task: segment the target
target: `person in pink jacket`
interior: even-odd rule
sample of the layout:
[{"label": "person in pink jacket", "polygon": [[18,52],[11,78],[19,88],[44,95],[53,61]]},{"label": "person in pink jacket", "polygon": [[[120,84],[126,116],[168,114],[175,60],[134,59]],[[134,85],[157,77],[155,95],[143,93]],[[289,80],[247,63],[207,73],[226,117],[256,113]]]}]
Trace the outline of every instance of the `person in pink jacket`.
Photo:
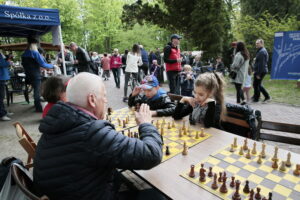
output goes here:
[{"label": "person in pink jacket", "polygon": [[114,78],[116,85],[117,88],[120,88],[120,70],[122,63],[121,57],[118,52],[118,49],[114,49],[113,54],[110,58],[110,69],[112,70]]},{"label": "person in pink jacket", "polygon": [[110,58],[107,57],[107,53],[104,53],[104,57],[101,60],[101,65],[103,70],[103,74],[102,76],[106,82],[107,79],[108,81],[110,77]]}]

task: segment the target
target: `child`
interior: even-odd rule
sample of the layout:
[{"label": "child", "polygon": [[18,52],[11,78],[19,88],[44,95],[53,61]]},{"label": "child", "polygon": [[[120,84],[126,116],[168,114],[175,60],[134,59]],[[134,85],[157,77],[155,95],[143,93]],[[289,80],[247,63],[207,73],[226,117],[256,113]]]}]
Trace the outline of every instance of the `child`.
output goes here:
[{"label": "child", "polygon": [[42,94],[43,98],[48,102],[43,111],[42,117],[44,118],[47,114],[50,109],[51,109],[53,105],[59,101],[63,101],[66,102],[66,87],[69,80],[69,78],[62,76],[54,76],[49,78],[43,83]]},{"label": "child", "polygon": [[180,73],[180,77],[181,93],[182,96],[188,96],[192,97],[193,96],[192,93],[194,89],[194,76],[192,71],[192,67],[189,65],[184,65],[183,69],[184,71]]},{"label": "child", "polygon": [[102,79],[103,77],[105,81],[108,80],[109,80],[110,76],[110,60],[107,56],[107,53],[104,53],[104,57],[101,60],[101,65],[103,70]]},{"label": "child", "polygon": [[204,124],[205,127],[213,127],[220,128],[220,119],[223,119],[225,111],[223,89],[224,91],[224,81],[219,73],[215,73],[205,72],[207,73],[200,74],[195,81],[194,90],[194,97],[183,97],[180,101],[176,107],[175,112],[173,116],[174,119],[180,119],[190,114],[190,123],[193,124],[199,123]]},{"label": "child", "polygon": [[129,97],[128,103],[129,107],[135,106],[138,104],[147,103],[150,107],[150,108],[152,116],[171,116],[174,114],[175,108],[176,107],[169,97],[163,89],[159,87],[159,83],[156,77],[152,75],[150,75],[145,77],[145,78],[142,82],[142,86],[135,87],[132,93]]},{"label": "child", "polygon": [[246,74],[245,81],[243,87],[243,92],[244,92],[246,96],[247,102],[250,102],[250,94],[249,94],[251,87],[252,83],[252,79],[251,75],[252,73],[252,69],[250,65],[248,68],[248,73]]}]

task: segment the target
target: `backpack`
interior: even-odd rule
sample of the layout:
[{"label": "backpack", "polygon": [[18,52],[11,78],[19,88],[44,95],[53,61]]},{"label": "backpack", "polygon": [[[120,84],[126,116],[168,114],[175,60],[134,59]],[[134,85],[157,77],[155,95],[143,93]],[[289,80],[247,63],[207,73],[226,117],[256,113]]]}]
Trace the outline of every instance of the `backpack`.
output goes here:
[{"label": "backpack", "polygon": [[12,164],[15,163],[16,163],[24,167],[23,163],[20,159],[13,157],[7,157],[3,159],[0,164],[0,192],[2,189],[4,184],[8,174],[9,174],[10,169]]}]

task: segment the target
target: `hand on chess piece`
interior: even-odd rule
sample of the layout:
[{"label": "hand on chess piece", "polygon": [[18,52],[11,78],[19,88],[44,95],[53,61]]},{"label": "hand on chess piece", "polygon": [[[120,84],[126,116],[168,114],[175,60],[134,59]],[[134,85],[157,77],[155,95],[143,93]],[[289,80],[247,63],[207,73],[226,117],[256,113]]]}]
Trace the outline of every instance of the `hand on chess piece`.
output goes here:
[{"label": "hand on chess piece", "polygon": [[140,87],[136,86],[133,91],[131,95],[133,97],[138,95],[142,90]]},{"label": "hand on chess piece", "polygon": [[140,108],[139,112],[136,112],[136,116],[135,114],[137,124],[139,125],[143,123],[151,123],[152,118],[151,115],[150,107],[146,104],[142,104]]}]

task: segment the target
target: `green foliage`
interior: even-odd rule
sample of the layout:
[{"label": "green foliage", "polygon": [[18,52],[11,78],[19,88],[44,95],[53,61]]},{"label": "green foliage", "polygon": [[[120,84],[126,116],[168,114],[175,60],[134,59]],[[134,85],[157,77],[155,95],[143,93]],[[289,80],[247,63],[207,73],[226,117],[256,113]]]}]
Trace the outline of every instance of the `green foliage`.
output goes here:
[{"label": "green foliage", "polygon": [[179,33],[184,35],[184,40],[188,40],[192,46],[189,50],[194,47],[205,51],[206,57],[210,57],[215,56],[223,52],[223,44],[228,42],[230,26],[230,22],[227,8],[225,2],[222,0],[192,0],[188,1],[184,0],[162,0],[152,3],[147,2],[143,4],[141,0],[129,5],[125,4],[122,19],[122,20],[128,27],[132,27],[135,23],[144,24],[144,22],[149,22],[160,27],[166,28],[170,31]]}]

